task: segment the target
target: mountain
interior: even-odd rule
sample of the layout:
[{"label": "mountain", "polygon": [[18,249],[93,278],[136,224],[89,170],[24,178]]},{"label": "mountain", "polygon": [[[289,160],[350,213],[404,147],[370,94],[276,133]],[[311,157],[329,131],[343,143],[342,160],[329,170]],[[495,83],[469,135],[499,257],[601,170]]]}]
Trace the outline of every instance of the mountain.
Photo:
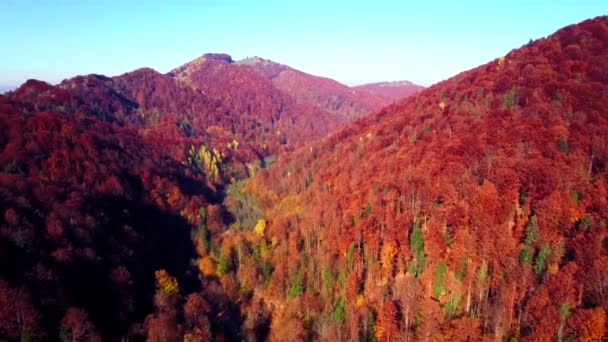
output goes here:
[{"label": "mountain", "polygon": [[226,54],[207,54],[164,75],[146,67],[113,78],[94,74],[71,78],[55,86],[32,79],[10,94],[0,95],[0,266],[0,340],[148,340],[153,341],[284,340],[600,340],[606,338],[608,235],[605,221],[608,216],[608,114],[608,18],[600,17],[568,27],[365,116],[374,101],[339,84],[260,59],[236,62]]},{"label": "mountain", "polygon": [[424,87],[413,83],[409,81],[396,81],[392,82],[385,82],[371,83],[353,87],[355,89],[361,91],[365,91],[383,99],[387,101],[393,102],[406,97],[411,96],[424,89]]},{"label": "mountain", "polygon": [[608,303],[605,288],[608,259],[607,203],[608,183],[608,17],[600,17],[564,28],[478,67],[434,85],[405,100],[356,121],[319,142],[284,156],[243,188],[255,198],[267,223],[263,235],[268,247],[265,258],[273,272],[267,284],[256,287],[254,297],[262,298],[272,312],[269,335],[271,340],[315,338],[321,340],[598,340],[605,338]]},{"label": "mountain", "polygon": [[[303,122],[295,126],[311,125],[307,140],[319,138],[345,123],[374,111],[390,102],[369,93],[357,91],[330,79],[307,74],[284,65],[257,57],[234,62],[228,54],[206,54],[172,71],[167,74],[177,80],[180,84],[191,87],[214,99],[234,108],[236,112],[253,115],[261,119],[267,118],[271,121],[277,121],[281,115]],[[296,135],[289,131],[289,137]]]},{"label": "mountain", "polygon": [[153,131],[165,131],[167,127],[173,125],[187,131],[186,135],[194,135],[204,138],[205,143],[219,150],[236,141],[241,148],[236,159],[244,163],[262,159],[283,150],[289,150],[303,143],[318,139],[344,124],[379,108],[389,102],[365,92],[358,92],[329,79],[313,76],[274,62],[258,59],[234,63],[228,54],[206,54],[164,75],[146,67],[115,77],[92,74],[68,79],[55,86],[33,80],[27,82],[16,90],[12,98],[23,103],[31,110],[58,110],[70,113],[92,114],[104,121],[146,127]]},{"label": "mountain", "polygon": [[[66,79],[57,86],[31,79],[12,92],[0,97],[0,263],[7,266],[0,269],[0,339],[52,340],[57,339],[117,340],[123,337],[169,340],[186,335],[193,339],[226,338],[232,340],[264,334],[258,325],[269,319],[265,307],[259,306],[259,323],[246,323],[239,303],[246,303],[251,311],[255,306],[247,291],[235,288],[233,272],[237,270],[232,236],[238,236],[232,227],[246,221],[242,214],[257,215],[256,207],[247,204],[248,196],[239,197],[240,180],[252,175],[272,161],[273,156],[318,138],[369,110],[352,97],[343,111],[338,105],[330,111],[310,100],[302,101],[278,88],[269,77],[252,67],[233,63],[228,55],[208,54],[165,75],[146,67],[115,77],[92,74]],[[252,280],[270,270],[243,267]],[[239,200],[236,205],[224,203],[228,192]],[[345,91],[338,83],[323,79],[328,84]],[[186,325],[177,322],[186,319]]]},{"label": "mountain", "polygon": [[276,132],[283,140],[292,139],[299,141],[308,140],[320,137],[338,123],[335,119],[318,110],[296,104],[293,98],[275,88],[272,83],[249,68],[243,67],[233,63],[230,56],[223,54],[206,54],[199,58],[171,71],[168,75],[175,79],[180,85],[193,89],[214,100],[221,102],[242,117],[252,118],[256,123],[248,129],[259,129],[266,131]]},{"label": "mountain", "polygon": [[264,77],[271,81],[273,85],[285,93],[295,98],[297,103],[317,108],[338,117],[341,122],[347,122],[376,110],[388,104],[383,98],[351,88],[331,79],[315,76],[299,71],[287,66],[257,57],[253,57],[237,62],[237,64],[244,65],[251,68]]},{"label": "mountain", "polygon": [[[169,77],[148,69],[141,69],[115,78],[93,75],[75,77],[56,86],[32,79],[11,94],[0,98],[0,262],[4,266],[0,271],[0,339],[54,340],[61,338],[93,340],[117,340],[122,337],[173,340],[176,334],[188,333],[200,339],[210,335],[240,340],[242,319],[237,305],[237,293],[225,294],[219,277],[199,278],[199,254],[210,254],[210,238],[219,238],[233,220],[222,204],[225,188],[232,182],[256,171],[261,162],[248,156],[247,141],[221,144],[225,130],[211,121],[229,114],[220,105],[188,88],[182,89]],[[189,307],[187,329],[177,328],[177,304]]]}]

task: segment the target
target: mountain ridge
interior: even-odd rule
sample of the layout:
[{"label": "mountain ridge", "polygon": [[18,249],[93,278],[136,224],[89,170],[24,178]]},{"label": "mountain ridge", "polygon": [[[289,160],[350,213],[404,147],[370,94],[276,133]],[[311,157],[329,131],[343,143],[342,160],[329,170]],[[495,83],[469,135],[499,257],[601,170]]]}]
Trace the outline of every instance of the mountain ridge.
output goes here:
[{"label": "mountain ridge", "polygon": [[[286,148],[290,149],[297,145],[319,138],[343,124],[378,108],[386,101],[365,92],[357,92],[333,80],[307,74],[278,63],[261,59],[265,66],[260,67],[234,62],[230,55],[221,53],[207,53],[164,74],[153,69],[144,67],[113,77],[94,74],[77,76],[63,81],[56,86],[47,85],[44,92],[38,91],[34,83],[27,82],[15,91],[13,98],[36,104],[36,108],[55,108],[72,112],[90,113],[105,121],[145,126],[167,124],[166,120],[187,121],[195,130],[205,131],[209,125],[220,125],[231,138],[222,139],[221,145],[233,140],[245,142],[241,147],[252,149],[244,162],[251,162],[257,154],[268,156]],[[259,138],[254,138],[251,134],[254,127],[258,130]],[[214,135],[207,137],[214,145]],[[42,97],[35,98],[36,93]]]},{"label": "mountain ridge", "polygon": [[426,88],[406,80],[403,81],[378,82],[359,85],[352,88],[356,89],[363,90],[392,102],[406,97],[411,96]]}]

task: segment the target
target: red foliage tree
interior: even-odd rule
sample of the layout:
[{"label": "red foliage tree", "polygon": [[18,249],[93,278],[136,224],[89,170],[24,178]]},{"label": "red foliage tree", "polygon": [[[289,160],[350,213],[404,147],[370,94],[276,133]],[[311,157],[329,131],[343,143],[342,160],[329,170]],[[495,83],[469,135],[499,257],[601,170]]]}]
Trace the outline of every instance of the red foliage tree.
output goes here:
[{"label": "red foliage tree", "polygon": [[100,337],[96,332],[94,325],[89,321],[87,313],[83,309],[71,307],[72,308],[68,308],[61,322],[61,334],[64,339],[75,342],[78,341],[101,341]]}]

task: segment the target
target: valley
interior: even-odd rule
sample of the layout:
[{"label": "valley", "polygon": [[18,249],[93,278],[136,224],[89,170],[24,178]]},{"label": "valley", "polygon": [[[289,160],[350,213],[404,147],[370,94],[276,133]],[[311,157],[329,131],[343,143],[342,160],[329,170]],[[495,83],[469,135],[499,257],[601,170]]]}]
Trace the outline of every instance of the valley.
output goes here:
[{"label": "valley", "polygon": [[608,285],[608,163],[608,18],[598,17],[562,28],[548,37],[534,40],[495,59],[426,88],[407,81],[377,83],[351,87],[259,57],[235,61],[225,53],[208,53],[164,74],[146,67],[113,77],[94,74],[73,77],[54,85],[33,79],[0,97],[0,340],[145,341],[355,341],[518,340],[541,341],[601,340],[607,338]]}]

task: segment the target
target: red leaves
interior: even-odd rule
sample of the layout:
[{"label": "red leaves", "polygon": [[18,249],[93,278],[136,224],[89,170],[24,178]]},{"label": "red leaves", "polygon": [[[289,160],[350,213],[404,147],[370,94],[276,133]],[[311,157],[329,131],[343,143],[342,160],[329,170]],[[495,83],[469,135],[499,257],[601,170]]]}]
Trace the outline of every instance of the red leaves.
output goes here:
[{"label": "red leaves", "polygon": [[111,280],[117,284],[126,284],[130,283],[131,278],[131,274],[125,266],[120,266],[113,269],[112,270],[110,276]]},{"label": "red leaves", "polygon": [[61,322],[61,332],[66,339],[72,341],[101,341],[100,337],[97,333],[93,324],[89,321],[87,313],[83,309],[71,307],[72,308],[68,308]]},{"label": "red leaves", "polygon": [[156,315],[150,315],[145,319],[144,326],[146,329],[147,341],[177,341],[181,339],[180,331],[174,316],[167,313],[160,313]]},{"label": "red leaves", "polygon": [[47,216],[46,221],[46,231],[50,239],[55,240],[60,240],[63,236],[63,229],[61,221],[59,219],[56,214],[52,213]]},{"label": "red leaves", "polygon": [[391,341],[397,339],[397,334],[399,330],[398,319],[398,311],[397,307],[393,301],[385,301],[381,306],[379,310],[374,333],[378,341]]},{"label": "red leaves", "polygon": [[205,319],[207,314],[209,314],[211,310],[211,306],[207,301],[201,294],[197,293],[193,293],[187,296],[186,303],[184,306],[184,314],[186,322],[192,326],[201,326]]},{"label": "red leaves", "polygon": [[16,226],[18,224],[19,220],[18,214],[16,212],[13,208],[8,208],[4,213],[4,220],[10,225]]},{"label": "red leaves", "polygon": [[578,340],[583,341],[599,341],[606,337],[606,313],[603,309],[598,307],[598,308],[578,310],[568,319],[568,328],[575,332]]},{"label": "red leaves", "polygon": [[35,337],[40,333],[39,328],[40,316],[36,308],[32,305],[29,293],[23,288],[16,289],[12,288],[4,281],[0,279],[0,334],[15,340],[20,338]]}]

